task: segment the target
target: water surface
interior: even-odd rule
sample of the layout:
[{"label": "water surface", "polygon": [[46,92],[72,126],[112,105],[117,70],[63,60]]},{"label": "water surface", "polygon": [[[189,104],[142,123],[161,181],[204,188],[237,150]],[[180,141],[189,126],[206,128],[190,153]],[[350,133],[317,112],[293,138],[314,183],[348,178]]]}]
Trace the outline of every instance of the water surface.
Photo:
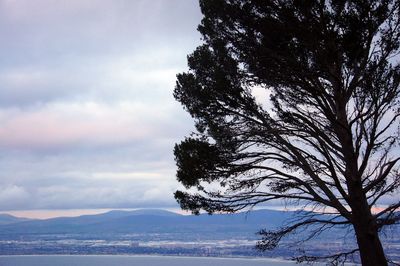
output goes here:
[{"label": "water surface", "polygon": [[160,256],[135,256],[113,255],[55,255],[53,256],[45,255],[31,256],[0,256],[0,265],[3,266],[143,266],[225,266],[283,266],[296,265],[295,263],[287,261],[272,259],[233,258],[221,258],[199,257],[182,257]]}]

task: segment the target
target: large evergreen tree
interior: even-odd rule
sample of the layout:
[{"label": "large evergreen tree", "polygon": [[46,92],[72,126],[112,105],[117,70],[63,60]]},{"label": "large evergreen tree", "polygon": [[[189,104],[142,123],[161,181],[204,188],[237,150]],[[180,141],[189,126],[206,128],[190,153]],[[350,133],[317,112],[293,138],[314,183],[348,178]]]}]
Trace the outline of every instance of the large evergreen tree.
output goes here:
[{"label": "large evergreen tree", "polygon": [[[332,213],[329,217],[314,213],[276,231],[261,231],[262,239],[258,245],[261,249],[275,248],[283,237],[306,226],[322,230],[331,227],[347,225],[353,228],[359,248],[352,250],[345,250],[340,254],[331,254],[333,258],[359,252],[363,265],[380,266],[388,263],[378,234],[384,227],[398,222],[400,202],[397,195],[400,184],[399,163],[400,68],[399,63],[400,28],[399,0],[369,0],[199,0],[204,17],[199,27],[204,43],[188,56],[189,71],[178,75],[174,96],[194,118],[197,131],[176,146],[177,178],[189,190],[176,192],[175,196],[182,208],[198,213],[201,209],[210,212],[233,212],[274,200],[285,200],[287,204],[300,204],[316,211]],[[299,259],[313,259],[306,256]]]}]

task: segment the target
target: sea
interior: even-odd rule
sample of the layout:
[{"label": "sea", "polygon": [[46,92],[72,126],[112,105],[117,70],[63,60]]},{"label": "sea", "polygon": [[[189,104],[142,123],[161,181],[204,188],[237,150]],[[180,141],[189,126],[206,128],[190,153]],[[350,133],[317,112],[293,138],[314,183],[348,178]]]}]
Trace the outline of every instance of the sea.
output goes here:
[{"label": "sea", "polygon": [[202,257],[184,257],[162,256],[145,256],[109,255],[24,255],[20,256],[0,256],[0,265],[3,266],[143,266],[226,266],[292,266],[297,265],[293,262],[276,259],[252,258],[224,258]]}]

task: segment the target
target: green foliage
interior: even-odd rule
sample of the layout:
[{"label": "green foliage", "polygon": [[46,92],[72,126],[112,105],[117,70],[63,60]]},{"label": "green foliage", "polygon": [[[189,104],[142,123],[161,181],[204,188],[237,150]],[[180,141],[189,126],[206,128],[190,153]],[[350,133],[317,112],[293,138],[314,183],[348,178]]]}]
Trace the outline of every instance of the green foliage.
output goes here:
[{"label": "green foliage", "polygon": [[187,139],[179,145],[176,145],[174,152],[178,168],[177,177],[180,182],[187,188],[194,186],[200,186],[200,180],[210,182],[220,177],[216,170],[218,166],[223,165],[223,160],[217,148],[205,141],[194,139]]}]

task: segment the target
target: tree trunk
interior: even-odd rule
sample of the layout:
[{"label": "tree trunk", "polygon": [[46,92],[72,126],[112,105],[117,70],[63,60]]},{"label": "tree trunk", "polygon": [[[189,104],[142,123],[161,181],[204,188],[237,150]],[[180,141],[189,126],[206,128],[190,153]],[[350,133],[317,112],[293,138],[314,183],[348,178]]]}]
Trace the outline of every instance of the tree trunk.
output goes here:
[{"label": "tree trunk", "polygon": [[353,221],[352,221],[355,232],[360,254],[361,261],[363,266],[386,266],[388,265],[381,242],[379,238],[376,221],[374,219],[364,193],[362,193],[361,185],[360,187],[358,183],[355,190],[353,186],[353,193],[351,197],[351,205],[353,216]]},{"label": "tree trunk", "polygon": [[337,105],[339,125],[336,130],[339,139],[343,150],[343,154],[347,163],[345,173],[349,196],[349,202],[352,212],[352,216],[351,221],[354,228],[359,249],[361,261],[363,266],[386,266],[388,265],[378,233],[376,221],[373,216],[364,191],[363,192],[362,179],[358,169],[358,155],[356,155],[353,144],[352,130],[348,122],[345,106],[346,101],[338,97]]},{"label": "tree trunk", "polygon": [[388,265],[378,234],[376,228],[377,227],[364,222],[363,224],[354,224],[355,231],[360,254],[361,261],[363,266],[384,266]]}]

